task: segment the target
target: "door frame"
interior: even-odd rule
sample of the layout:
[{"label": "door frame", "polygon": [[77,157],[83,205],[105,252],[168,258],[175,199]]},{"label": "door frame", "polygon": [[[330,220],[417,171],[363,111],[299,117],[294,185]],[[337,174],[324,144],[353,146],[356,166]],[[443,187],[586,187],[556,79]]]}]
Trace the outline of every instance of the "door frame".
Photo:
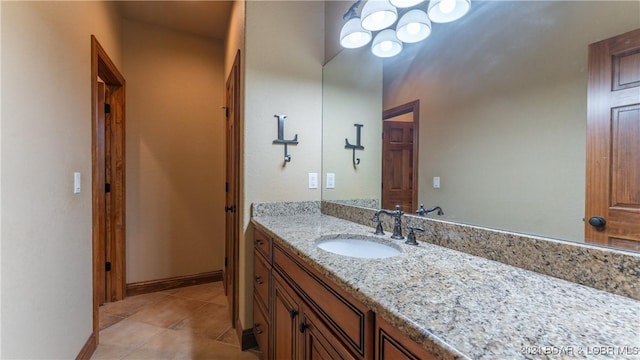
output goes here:
[{"label": "door frame", "polygon": [[[383,111],[382,121],[384,129],[384,121],[388,120],[395,117],[409,113],[413,113],[413,124],[414,128],[413,137],[413,148],[412,177],[413,186],[412,197],[412,201],[414,205],[418,205],[418,193],[419,185],[418,181],[419,147],[419,103],[420,105],[419,99],[403,104]],[[384,162],[385,150],[383,145],[382,152],[382,167],[384,167]],[[381,201],[382,203],[383,194],[381,194]],[[382,174],[384,174],[384,168],[382,168]]]},{"label": "door frame", "polygon": [[[92,283],[93,293],[93,331],[97,343],[99,334],[99,308],[100,286],[106,283],[111,285],[106,290],[106,301],[115,301],[124,299],[126,286],[125,269],[125,160],[125,79],[111,60],[95,36],[91,34],[91,105],[92,109],[91,130],[92,143],[91,147],[92,159],[92,265],[93,279]],[[105,147],[105,138],[99,136],[98,127],[99,111],[106,111],[98,108],[97,102],[98,90],[97,77],[102,79],[109,89],[106,101],[110,106],[111,135],[110,152],[111,190],[110,188],[111,210],[108,215],[104,206],[105,202],[105,157],[100,155],[100,149]],[[100,228],[106,225],[107,215],[109,219],[111,234],[110,239],[106,239]],[[106,273],[104,259],[109,259],[111,263],[111,271]],[[111,249],[110,254],[105,254],[105,244]],[[109,281],[105,280],[109,275]]]},{"label": "door frame", "polygon": [[[226,182],[225,210],[229,207],[233,207],[233,211],[225,212],[225,221],[230,223],[225,224],[226,231],[231,231],[231,234],[225,233],[225,262],[223,280],[230,310],[231,323],[241,335],[243,328],[238,324],[239,318],[239,235],[241,231],[239,217],[242,207],[240,203],[240,185],[241,157],[240,153],[241,145],[241,117],[240,113],[241,91],[241,69],[240,65],[241,53],[238,49],[226,82],[225,91],[225,101],[226,121],[233,121],[233,133],[226,140],[227,152],[225,156]],[[233,94],[228,94],[229,84],[233,84]],[[231,154],[228,150],[231,142],[233,150]],[[232,203],[227,203],[230,196]],[[233,118],[228,118],[231,113]],[[230,103],[233,109],[229,109]]]}]

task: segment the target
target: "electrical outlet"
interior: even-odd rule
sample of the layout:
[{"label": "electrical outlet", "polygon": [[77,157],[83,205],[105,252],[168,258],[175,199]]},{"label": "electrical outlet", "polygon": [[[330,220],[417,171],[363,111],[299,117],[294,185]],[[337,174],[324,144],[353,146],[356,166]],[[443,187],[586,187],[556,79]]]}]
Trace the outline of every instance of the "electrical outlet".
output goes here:
[{"label": "electrical outlet", "polygon": [[436,189],[440,188],[440,177],[433,177],[433,188],[437,188]]},{"label": "electrical outlet", "polygon": [[308,188],[311,189],[317,189],[318,187],[318,173],[309,173],[308,176]]}]

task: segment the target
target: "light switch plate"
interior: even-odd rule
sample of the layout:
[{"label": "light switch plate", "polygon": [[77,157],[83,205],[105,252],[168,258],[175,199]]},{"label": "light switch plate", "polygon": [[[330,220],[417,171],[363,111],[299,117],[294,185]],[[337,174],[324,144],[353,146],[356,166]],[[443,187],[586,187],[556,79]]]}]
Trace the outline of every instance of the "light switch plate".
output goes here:
[{"label": "light switch plate", "polygon": [[440,177],[433,177],[433,188],[440,188]]},{"label": "light switch plate", "polygon": [[331,189],[335,188],[335,173],[327,173],[326,176],[326,187],[327,189]]},{"label": "light switch plate", "polygon": [[311,189],[317,189],[318,187],[318,173],[309,173],[308,176],[308,188]]},{"label": "light switch plate", "polygon": [[74,186],[73,193],[76,194],[80,193],[81,191],[81,176],[80,172],[74,172]]}]

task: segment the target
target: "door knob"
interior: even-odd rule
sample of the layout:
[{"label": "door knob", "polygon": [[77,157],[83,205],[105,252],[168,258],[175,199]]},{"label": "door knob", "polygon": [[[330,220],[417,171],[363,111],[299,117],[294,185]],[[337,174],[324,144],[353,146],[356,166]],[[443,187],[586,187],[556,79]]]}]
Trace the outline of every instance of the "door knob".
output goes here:
[{"label": "door knob", "polygon": [[589,219],[589,224],[598,229],[599,229],[603,228],[606,224],[606,220],[603,217],[599,216],[594,216]]}]

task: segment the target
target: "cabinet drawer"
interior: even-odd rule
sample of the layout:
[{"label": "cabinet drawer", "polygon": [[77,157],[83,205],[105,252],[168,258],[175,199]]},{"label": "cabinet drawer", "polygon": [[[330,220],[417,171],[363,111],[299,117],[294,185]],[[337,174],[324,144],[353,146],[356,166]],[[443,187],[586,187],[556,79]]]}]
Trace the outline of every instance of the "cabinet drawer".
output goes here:
[{"label": "cabinet drawer", "polygon": [[313,270],[306,267],[285,251],[276,245],[273,250],[273,266],[283,277],[289,281],[294,288],[315,311],[320,314],[329,327],[353,352],[361,357],[368,358],[373,349],[373,344],[371,343],[373,326],[373,313],[367,308],[335,285],[326,282]]},{"label": "cabinet drawer", "polygon": [[254,294],[262,303],[266,308],[269,308],[269,293],[271,277],[270,276],[270,267],[265,261],[262,255],[261,256],[257,248],[254,252],[254,272],[253,276],[254,286]]},{"label": "cabinet drawer", "polygon": [[259,230],[255,229],[254,234],[254,244],[255,248],[259,250],[265,257],[270,263],[271,257],[272,241],[270,236],[268,236]]},{"label": "cabinet drawer", "polygon": [[253,332],[258,344],[259,349],[263,352],[263,359],[269,359],[269,329],[270,329],[265,310],[258,300],[254,296],[253,317],[254,321]]}]

